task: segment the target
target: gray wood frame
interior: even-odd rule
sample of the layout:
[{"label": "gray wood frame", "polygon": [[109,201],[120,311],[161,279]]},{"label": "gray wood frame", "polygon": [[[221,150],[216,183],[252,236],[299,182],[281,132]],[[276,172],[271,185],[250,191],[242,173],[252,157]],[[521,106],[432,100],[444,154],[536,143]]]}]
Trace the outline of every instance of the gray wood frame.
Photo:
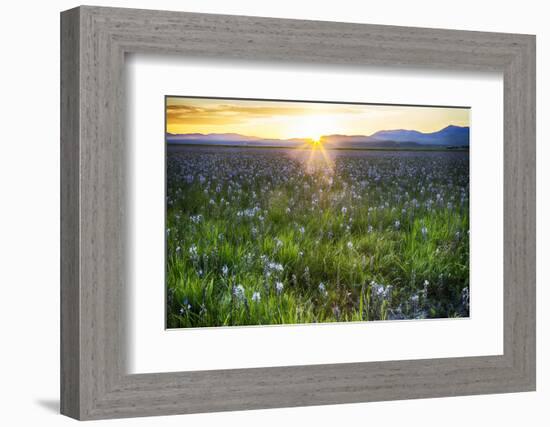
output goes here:
[{"label": "gray wood frame", "polygon": [[[92,7],[84,6],[61,13],[61,413],[79,419],[95,419],[313,405],[535,390],[535,36],[507,34],[234,16]],[[136,52],[177,54],[189,57],[209,57],[360,66],[364,65],[413,66],[455,70],[487,70],[503,72],[504,80],[504,355],[494,356],[209,371],[128,375],[125,369],[125,285],[127,274],[125,209],[125,113],[124,54]]]}]

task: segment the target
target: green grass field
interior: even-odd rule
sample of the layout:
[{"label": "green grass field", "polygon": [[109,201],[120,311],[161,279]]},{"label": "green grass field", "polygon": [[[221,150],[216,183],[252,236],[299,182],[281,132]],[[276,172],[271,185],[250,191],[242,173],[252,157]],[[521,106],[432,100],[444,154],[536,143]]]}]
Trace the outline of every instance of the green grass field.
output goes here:
[{"label": "green grass field", "polygon": [[461,317],[469,315],[469,158],[466,152],[413,152],[340,151],[328,152],[329,162],[318,152],[299,150],[211,147],[169,147],[167,157],[166,241],[167,323],[168,328],[311,323],[322,322]]}]

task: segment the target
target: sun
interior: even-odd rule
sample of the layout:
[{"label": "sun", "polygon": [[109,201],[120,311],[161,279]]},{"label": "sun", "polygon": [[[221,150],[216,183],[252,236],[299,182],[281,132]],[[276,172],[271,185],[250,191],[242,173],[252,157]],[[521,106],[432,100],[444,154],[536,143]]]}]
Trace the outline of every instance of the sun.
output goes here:
[{"label": "sun", "polygon": [[310,114],[310,115],[299,117],[292,121],[288,127],[287,134],[292,137],[305,139],[312,142],[313,145],[320,145],[323,136],[334,133],[334,120],[332,116],[328,115]]},{"label": "sun", "polygon": [[313,120],[309,120],[304,122],[302,131],[305,136],[309,139],[315,144],[320,144],[322,136],[326,133],[323,127],[323,123],[317,120]]}]

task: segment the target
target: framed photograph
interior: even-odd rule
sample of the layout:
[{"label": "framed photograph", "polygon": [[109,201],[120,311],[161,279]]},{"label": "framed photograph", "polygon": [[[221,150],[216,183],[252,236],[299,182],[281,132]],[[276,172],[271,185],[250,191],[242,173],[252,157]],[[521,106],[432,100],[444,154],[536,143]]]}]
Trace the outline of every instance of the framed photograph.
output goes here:
[{"label": "framed photograph", "polygon": [[82,6],[61,14],[61,201],[61,412],[78,420],[298,406],[535,390],[535,36]]},{"label": "framed photograph", "polygon": [[353,104],[166,96],[166,236],[167,328],[181,328],[469,317],[469,108]]}]

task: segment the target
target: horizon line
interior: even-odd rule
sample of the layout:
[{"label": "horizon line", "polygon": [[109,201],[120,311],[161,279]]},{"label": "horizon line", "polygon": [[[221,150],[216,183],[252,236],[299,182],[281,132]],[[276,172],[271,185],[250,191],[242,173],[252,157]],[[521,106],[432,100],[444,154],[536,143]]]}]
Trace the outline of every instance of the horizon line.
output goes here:
[{"label": "horizon line", "polygon": [[[326,137],[336,136],[343,137],[371,137],[380,132],[393,132],[397,131],[410,132],[417,132],[424,135],[434,134],[451,127],[466,129],[470,129],[470,126],[462,126],[450,124],[438,130],[431,132],[424,132],[414,129],[397,128],[395,129],[381,129],[369,135],[365,134],[346,134],[334,133],[325,135],[321,135],[319,139]],[[284,138],[278,138],[272,137],[266,138],[253,135],[242,134],[237,132],[201,133],[202,132],[182,133],[171,133],[166,130],[165,135],[181,136],[190,135],[200,135],[204,136],[221,135],[236,135],[244,137],[261,139],[266,140],[278,140],[282,141],[297,140],[311,140],[311,138],[298,137]]]}]

